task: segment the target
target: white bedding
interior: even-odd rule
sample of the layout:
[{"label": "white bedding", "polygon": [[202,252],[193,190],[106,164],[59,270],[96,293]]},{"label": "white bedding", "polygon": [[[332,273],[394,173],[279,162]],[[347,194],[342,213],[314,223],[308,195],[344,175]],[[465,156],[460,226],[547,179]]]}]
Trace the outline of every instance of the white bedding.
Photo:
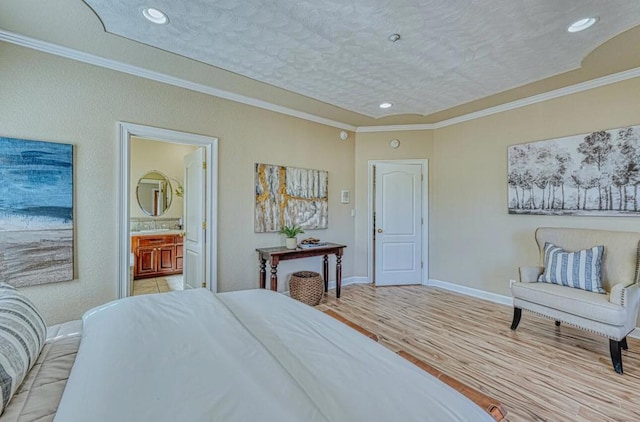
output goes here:
[{"label": "white bedding", "polygon": [[60,422],[105,421],[326,421],[494,421],[488,414],[457,392],[382,346],[326,315],[280,294],[265,290],[255,290],[214,295],[203,289],[127,298],[99,307],[85,314],[80,348],[55,419]]}]

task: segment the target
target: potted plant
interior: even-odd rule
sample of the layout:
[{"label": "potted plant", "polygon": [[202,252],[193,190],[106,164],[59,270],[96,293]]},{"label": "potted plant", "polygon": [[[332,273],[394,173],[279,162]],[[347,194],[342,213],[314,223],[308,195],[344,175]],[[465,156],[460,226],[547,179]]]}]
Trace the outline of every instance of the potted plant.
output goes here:
[{"label": "potted plant", "polygon": [[285,225],[281,229],[279,233],[286,235],[286,245],[287,249],[297,249],[297,237],[296,239],[297,234],[304,233],[304,230],[299,226],[294,225],[290,226]]}]

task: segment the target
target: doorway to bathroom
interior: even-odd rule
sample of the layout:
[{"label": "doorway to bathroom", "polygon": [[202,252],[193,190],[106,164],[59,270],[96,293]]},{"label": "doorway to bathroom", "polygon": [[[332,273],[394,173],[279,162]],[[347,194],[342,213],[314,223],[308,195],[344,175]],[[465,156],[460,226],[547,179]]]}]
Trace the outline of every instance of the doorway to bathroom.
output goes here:
[{"label": "doorway to bathroom", "polygon": [[216,232],[217,168],[217,138],[120,122],[120,153],[121,157],[120,174],[119,255],[119,298],[136,294],[157,293],[187,288],[204,287],[217,292]]}]

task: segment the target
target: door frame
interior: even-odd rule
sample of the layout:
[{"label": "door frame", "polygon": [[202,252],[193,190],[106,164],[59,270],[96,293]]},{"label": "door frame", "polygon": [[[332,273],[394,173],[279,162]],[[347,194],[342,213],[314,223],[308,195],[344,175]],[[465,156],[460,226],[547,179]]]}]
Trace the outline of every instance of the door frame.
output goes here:
[{"label": "door frame", "polygon": [[375,273],[374,262],[374,245],[373,238],[374,230],[373,215],[375,210],[374,195],[374,166],[377,164],[403,164],[420,165],[422,178],[421,185],[421,193],[422,215],[423,220],[421,237],[422,249],[422,258],[423,266],[421,274],[421,283],[424,285],[428,284],[429,266],[428,255],[428,228],[429,224],[428,217],[428,159],[410,159],[388,160],[381,159],[379,160],[368,160],[367,211],[367,279],[373,282]]},{"label": "door frame", "polygon": [[130,276],[131,254],[130,219],[130,149],[132,136],[156,141],[199,146],[204,148],[207,164],[205,177],[208,194],[205,199],[207,228],[205,232],[205,280],[207,288],[213,292],[217,292],[217,206],[218,178],[217,172],[218,166],[218,138],[136,124],[127,122],[118,122],[120,153],[119,202],[118,225],[118,298],[130,296],[131,287],[129,282]]}]

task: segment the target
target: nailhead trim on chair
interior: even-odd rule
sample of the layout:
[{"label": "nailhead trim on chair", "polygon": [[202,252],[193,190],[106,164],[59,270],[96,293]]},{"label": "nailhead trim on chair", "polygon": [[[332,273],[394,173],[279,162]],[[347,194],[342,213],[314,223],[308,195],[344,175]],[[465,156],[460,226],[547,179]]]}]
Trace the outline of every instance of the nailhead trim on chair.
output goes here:
[{"label": "nailhead trim on chair", "polygon": [[554,317],[550,317],[544,314],[534,311],[529,310],[525,308],[520,308],[529,312],[545,318],[550,320],[559,321],[563,324],[567,325],[586,331],[614,340],[619,341],[623,340],[621,339],[612,338],[606,334],[592,329],[583,327]]},{"label": "nailhead trim on chair", "polygon": [[636,283],[640,283],[640,241],[638,247],[637,251],[636,262],[635,279]]},{"label": "nailhead trim on chair", "polygon": [[[639,242],[636,255],[636,259],[635,280],[635,284],[639,284],[640,282],[640,242]],[[627,295],[626,293],[628,288],[624,288],[622,294],[622,298],[621,302],[622,306],[625,306],[625,299]]]}]

